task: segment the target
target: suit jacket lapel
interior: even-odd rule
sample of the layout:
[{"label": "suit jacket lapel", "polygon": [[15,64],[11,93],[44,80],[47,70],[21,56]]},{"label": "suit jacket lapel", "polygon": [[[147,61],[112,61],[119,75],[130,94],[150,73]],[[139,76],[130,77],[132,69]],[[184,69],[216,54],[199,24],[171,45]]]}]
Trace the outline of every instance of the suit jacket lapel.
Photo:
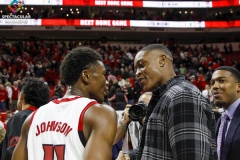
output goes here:
[{"label": "suit jacket lapel", "polygon": [[235,112],[232,121],[231,119],[231,123],[227,132],[226,138],[224,143],[223,150],[223,155],[227,156],[226,155],[230,152],[229,151],[230,148],[234,137],[237,129],[240,124],[240,104],[239,104]]}]

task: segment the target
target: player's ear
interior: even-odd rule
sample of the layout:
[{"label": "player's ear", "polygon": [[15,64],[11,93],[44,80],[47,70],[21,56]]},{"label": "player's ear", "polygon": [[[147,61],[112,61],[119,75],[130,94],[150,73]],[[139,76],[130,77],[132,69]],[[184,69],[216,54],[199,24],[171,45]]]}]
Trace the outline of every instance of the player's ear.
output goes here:
[{"label": "player's ear", "polygon": [[85,71],[82,71],[81,76],[84,82],[88,83],[89,81],[90,75],[89,77],[89,72],[87,70],[83,70]]}]

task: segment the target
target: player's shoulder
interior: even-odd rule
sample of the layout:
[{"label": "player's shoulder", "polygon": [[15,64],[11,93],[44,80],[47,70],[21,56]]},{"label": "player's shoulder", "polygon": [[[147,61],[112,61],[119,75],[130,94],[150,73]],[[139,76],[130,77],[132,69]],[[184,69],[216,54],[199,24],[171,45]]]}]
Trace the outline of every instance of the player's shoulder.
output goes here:
[{"label": "player's shoulder", "polygon": [[97,104],[94,104],[88,109],[86,113],[92,116],[92,117],[99,116],[97,117],[107,118],[111,118],[109,119],[116,117],[117,115],[116,111],[110,106],[109,105],[96,103]]},{"label": "player's shoulder", "polygon": [[116,111],[110,106],[106,104],[95,103],[97,104],[93,104],[91,108],[97,111],[101,111],[112,112],[116,113]]}]

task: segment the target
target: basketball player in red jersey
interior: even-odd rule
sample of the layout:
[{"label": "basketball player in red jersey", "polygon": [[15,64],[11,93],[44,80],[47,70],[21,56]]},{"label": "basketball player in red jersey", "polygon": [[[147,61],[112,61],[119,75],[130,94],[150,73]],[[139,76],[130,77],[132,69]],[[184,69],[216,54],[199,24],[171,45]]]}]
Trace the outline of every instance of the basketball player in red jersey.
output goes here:
[{"label": "basketball player in red jersey", "polygon": [[43,106],[38,110],[29,116],[23,125],[20,139],[13,153],[12,160],[76,160],[111,160],[112,146],[116,134],[117,118],[115,110],[110,106],[101,104],[104,100],[107,93],[106,79],[105,78],[106,71],[100,55],[92,49],[85,47],[78,47],[69,52],[64,59],[60,66],[61,79],[68,87],[67,91],[64,97],[59,99],[54,100]]}]

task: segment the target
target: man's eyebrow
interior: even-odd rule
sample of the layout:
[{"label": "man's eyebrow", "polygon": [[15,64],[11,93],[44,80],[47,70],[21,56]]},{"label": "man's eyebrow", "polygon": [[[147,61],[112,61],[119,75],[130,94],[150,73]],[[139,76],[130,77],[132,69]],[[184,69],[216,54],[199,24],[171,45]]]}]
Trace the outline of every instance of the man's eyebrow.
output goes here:
[{"label": "man's eyebrow", "polygon": [[210,80],[214,80],[224,78],[228,78],[224,76],[220,76],[222,77],[217,77]]},{"label": "man's eyebrow", "polygon": [[143,58],[139,58],[138,60],[137,58],[136,64],[138,64],[143,61],[144,61]]}]

